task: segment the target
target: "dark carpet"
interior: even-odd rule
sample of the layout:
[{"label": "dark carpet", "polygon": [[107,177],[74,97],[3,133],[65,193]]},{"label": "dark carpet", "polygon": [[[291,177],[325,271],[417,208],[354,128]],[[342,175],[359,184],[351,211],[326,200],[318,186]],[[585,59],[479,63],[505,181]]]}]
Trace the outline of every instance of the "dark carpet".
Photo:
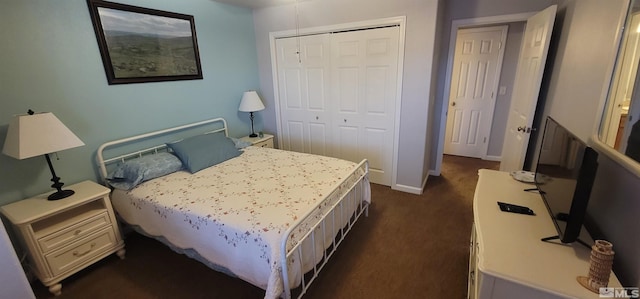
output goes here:
[{"label": "dark carpet", "polygon": [[[415,195],[392,190],[388,187],[373,184],[369,217],[362,217],[325,267],[304,298],[465,298],[467,290],[468,247],[472,220],[472,203],[478,168],[498,169],[498,163],[476,159],[445,155],[441,177],[430,176],[423,195]],[[125,239],[127,253],[124,261],[113,255],[62,281],[62,298],[263,298],[264,291],[243,281],[212,270],[202,264],[183,255],[177,254],[158,242],[131,232]],[[36,281],[33,285],[37,298],[53,298],[46,287]]]}]

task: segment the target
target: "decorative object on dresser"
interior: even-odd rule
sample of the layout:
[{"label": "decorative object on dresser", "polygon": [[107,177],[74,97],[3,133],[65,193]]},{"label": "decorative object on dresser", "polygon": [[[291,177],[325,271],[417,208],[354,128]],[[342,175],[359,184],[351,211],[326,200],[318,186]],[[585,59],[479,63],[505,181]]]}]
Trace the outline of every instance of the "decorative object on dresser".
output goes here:
[{"label": "decorative object on dresser", "polygon": [[54,201],[47,200],[48,194],[43,194],[16,202],[0,207],[0,211],[12,223],[21,244],[27,252],[29,265],[33,272],[44,285],[49,287],[49,291],[55,295],[60,295],[62,286],[60,282],[66,278],[107,256],[115,252],[123,260],[125,255],[124,245],[110,201],[110,189],[90,181],[86,181],[70,186],[76,193],[62,200]]},{"label": "decorative object on dresser", "polygon": [[270,134],[262,134],[262,136],[255,137],[247,136],[240,138],[240,140],[251,143],[252,146],[264,147],[269,148],[274,148],[274,136]]},{"label": "decorative object on dresser", "polygon": [[594,245],[592,247],[590,259],[590,266],[587,277],[583,276],[578,276],[577,279],[580,284],[584,287],[597,294],[600,294],[600,288],[606,288],[608,285],[612,268],[614,256],[613,246],[610,242],[603,240],[596,240]]},{"label": "decorative object on dresser", "polygon": [[93,25],[109,85],[118,84],[203,79],[194,21],[194,16],[98,0],[87,0]]},{"label": "decorative object on dresser", "polygon": [[251,134],[248,136],[254,138],[259,136],[254,132],[254,112],[260,111],[265,109],[265,107],[261,100],[256,91],[248,91],[244,93],[238,110],[242,112],[250,112],[251,128]]},{"label": "decorative object on dresser", "polygon": [[9,124],[8,130],[3,149],[4,154],[20,160],[30,158],[35,156],[44,155],[48,164],[52,177],[51,181],[54,183],[50,186],[58,191],[48,196],[48,200],[58,200],[73,195],[74,191],[69,189],[61,190],[64,183],[60,182],[60,178],[55,173],[49,154],[63,150],[79,147],[85,144],[55,116],[51,112],[39,113],[35,113],[30,109],[27,115],[18,115],[14,116]]}]

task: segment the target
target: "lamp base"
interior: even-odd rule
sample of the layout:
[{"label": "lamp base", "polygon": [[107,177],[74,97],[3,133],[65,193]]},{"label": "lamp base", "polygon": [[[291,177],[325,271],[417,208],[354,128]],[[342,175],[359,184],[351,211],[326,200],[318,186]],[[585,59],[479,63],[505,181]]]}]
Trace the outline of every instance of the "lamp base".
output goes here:
[{"label": "lamp base", "polygon": [[72,190],[61,190],[51,194],[48,196],[48,200],[52,200],[50,201],[62,199],[70,196],[74,194],[75,192]]},{"label": "lamp base", "polygon": [[254,133],[253,133],[249,135],[250,138],[254,138],[258,137],[258,135]]}]

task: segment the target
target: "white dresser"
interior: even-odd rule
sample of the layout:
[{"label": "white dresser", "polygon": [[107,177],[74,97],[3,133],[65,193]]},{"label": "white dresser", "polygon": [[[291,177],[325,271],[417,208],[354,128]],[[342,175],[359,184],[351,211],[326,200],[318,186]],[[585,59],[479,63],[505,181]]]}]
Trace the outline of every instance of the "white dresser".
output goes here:
[{"label": "white dresser", "polygon": [[[470,247],[469,286],[468,298],[530,298],[534,299],[551,298],[599,298],[599,295],[592,292],[581,286],[576,280],[576,276],[587,276],[589,269],[590,249],[578,243],[569,245],[543,242],[541,238],[557,235],[556,229],[540,195],[535,192],[522,191],[535,186],[516,181],[508,173],[484,169],[479,171],[479,179],[476,187],[473,204],[474,216],[474,227],[472,231]],[[535,216],[503,212],[498,208],[497,201],[505,202],[529,207],[535,212]],[[621,287],[616,277],[612,272],[609,287]],[[583,237],[586,243],[592,241]]]}]

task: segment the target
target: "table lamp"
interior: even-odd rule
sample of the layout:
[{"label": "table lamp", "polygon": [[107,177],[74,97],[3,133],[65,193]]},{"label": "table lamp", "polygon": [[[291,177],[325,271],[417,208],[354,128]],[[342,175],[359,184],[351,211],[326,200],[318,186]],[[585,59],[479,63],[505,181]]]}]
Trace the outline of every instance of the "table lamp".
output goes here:
[{"label": "table lamp", "polygon": [[257,111],[265,110],[265,107],[261,100],[256,91],[246,91],[243,95],[241,102],[240,101],[239,111],[244,112],[250,112],[251,128],[251,133],[248,137],[254,138],[258,136],[254,131],[254,117],[253,113]]},{"label": "table lamp", "polygon": [[16,115],[10,121],[4,145],[2,152],[6,155],[20,160],[30,158],[35,156],[44,155],[52,175],[52,183],[51,187],[57,190],[48,197],[49,200],[58,200],[75,194],[73,190],[61,190],[64,183],[60,182],[60,178],[56,174],[48,154],[85,145],[73,132],[72,132],[55,116],[51,112],[37,113],[30,110],[27,115]]}]

